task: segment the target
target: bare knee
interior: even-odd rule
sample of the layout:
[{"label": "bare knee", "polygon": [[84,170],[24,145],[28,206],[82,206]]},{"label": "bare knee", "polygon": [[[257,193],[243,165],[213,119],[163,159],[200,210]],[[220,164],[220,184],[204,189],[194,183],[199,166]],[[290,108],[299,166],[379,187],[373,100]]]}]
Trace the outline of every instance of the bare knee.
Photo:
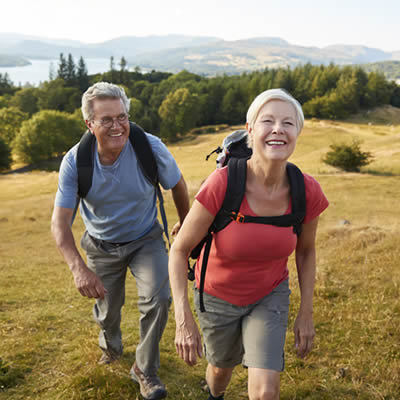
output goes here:
[{"label": "bare knee", "polygon": [[230,377],[232,373],[232,369],[230,368],[221,368],[213,366],[209,364],[208,368],[210,373],[213,375],[214,379],[220,380],[224,380],[225,378]]},{"label": "bare knee", "polygon": [[280,390],[280,376],[279,372],[269,370],[257,369],[249,368],[249,377],[248,386],[249,396],[250,400],[279,400]]},{"label": "bare knee", "polygon": [[250,391],[249,389],[249,398],[252,400],[278,400],[279,398],[279,388],[267,386],[265,387],[259,388],[256,390]]}]

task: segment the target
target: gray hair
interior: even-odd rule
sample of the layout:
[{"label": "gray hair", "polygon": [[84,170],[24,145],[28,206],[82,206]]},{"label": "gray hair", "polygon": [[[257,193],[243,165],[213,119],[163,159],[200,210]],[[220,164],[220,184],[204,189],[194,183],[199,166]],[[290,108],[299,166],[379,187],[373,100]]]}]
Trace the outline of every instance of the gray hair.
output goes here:
[{"label": "gray hair", "polygon": [[299,134],[302,129],[304,125],[304,115],[300,103],[285,90],[280,88],[278,89],[270,89],[263,92],[256,97],[251,104],[247,112],[247,116],[246,120],[250,128],[253,128],[255,122],[262,107],[268,102],[272,100],[280,100],[285,101],[294,106],[296,117],[296,126]]},{"label": "gray hair", "polygon": [[127,96],[123,87],[118,86],[114,84],[106,82],[98,82],[93,85],[86,90],[82,97],[82,103],[81,110],[85,121],[93,119],[93,103],[95,99],[120,99],[124,106],[126,113],[129,113],[130,100]]}]

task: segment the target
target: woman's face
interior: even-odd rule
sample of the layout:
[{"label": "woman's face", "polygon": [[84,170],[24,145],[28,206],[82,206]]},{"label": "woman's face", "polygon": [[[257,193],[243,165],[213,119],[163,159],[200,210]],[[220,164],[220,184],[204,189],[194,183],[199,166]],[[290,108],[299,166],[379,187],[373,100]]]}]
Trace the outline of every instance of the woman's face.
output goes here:
[{"label": "woman's face", "polygon": [[278,161],[286,161],[294,151],[298,135],[298,130],[296,124],[296,113],[294,107],[289,103],[285,101],[276,99],[268,102],[262,107],[255,121],[253,128],[248,127],[249,134],[252,135],[253,145],[253,154],[257,157]]}]

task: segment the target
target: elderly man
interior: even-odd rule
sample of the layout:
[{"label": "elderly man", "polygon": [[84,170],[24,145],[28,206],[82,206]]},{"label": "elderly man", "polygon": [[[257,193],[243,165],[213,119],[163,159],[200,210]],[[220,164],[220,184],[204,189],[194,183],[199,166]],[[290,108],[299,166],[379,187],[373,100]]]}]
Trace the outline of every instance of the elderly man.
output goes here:
[{"label": "elderly man", "polygon": [[[61,163],[58,188],[52,219],[52,232],[57,245],[72,273],[76,287],[82,296],[97,299],[93,311],[95,320],[100,326],[99,343],[102,353],[99,363],[108,364],[121,357],[123,350],[120,327],[121,311],[125,297],[125,279],[128,266],[136,281],[138,292],[138,306],[140,313],[140,341],[136,349],[136,359],[130,371],[131,378],[139,384],[142,396],[147,400],[161,399],[167,396],[166,388],[156,374],[160,364],[159,343],[167,321],[170,298],[167,252],[162,236],[163,230],[157,220],[157,188],[146,178],[130,139],[129,100],[121,87],[109,83],[99,82],[90,87],[82,96],[82,111],[86,126],[95,138],[92,151],[93,165],[91,186],[86,196],[80,199],[80,210],[86,229],[80,243],[86,253],[87,263],[82,259],[77,249],[71,229],[79,192],[77,160],[79,143],[69,150]],[[173,235],[177,232],[189,209],[189,200],[185,181],[173,157],[159,138],[144,132],[156,161],[160,184],[165,189],[171,189],[179,219],[172,231]]]}]

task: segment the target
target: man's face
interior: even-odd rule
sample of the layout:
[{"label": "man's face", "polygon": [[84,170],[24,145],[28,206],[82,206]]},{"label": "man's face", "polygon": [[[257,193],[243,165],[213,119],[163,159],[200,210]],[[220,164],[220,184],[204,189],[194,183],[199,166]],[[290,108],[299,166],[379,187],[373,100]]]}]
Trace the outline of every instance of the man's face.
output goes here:
[{"label": "man's face", "polygon": [[129,137],[129,120],[128,115],[121,100],[119,99],[96,99],[93,103],[93,119],[84,121],[87,126],[96,137],[97,141],[99,154],[106,156],[119,155]]}]

